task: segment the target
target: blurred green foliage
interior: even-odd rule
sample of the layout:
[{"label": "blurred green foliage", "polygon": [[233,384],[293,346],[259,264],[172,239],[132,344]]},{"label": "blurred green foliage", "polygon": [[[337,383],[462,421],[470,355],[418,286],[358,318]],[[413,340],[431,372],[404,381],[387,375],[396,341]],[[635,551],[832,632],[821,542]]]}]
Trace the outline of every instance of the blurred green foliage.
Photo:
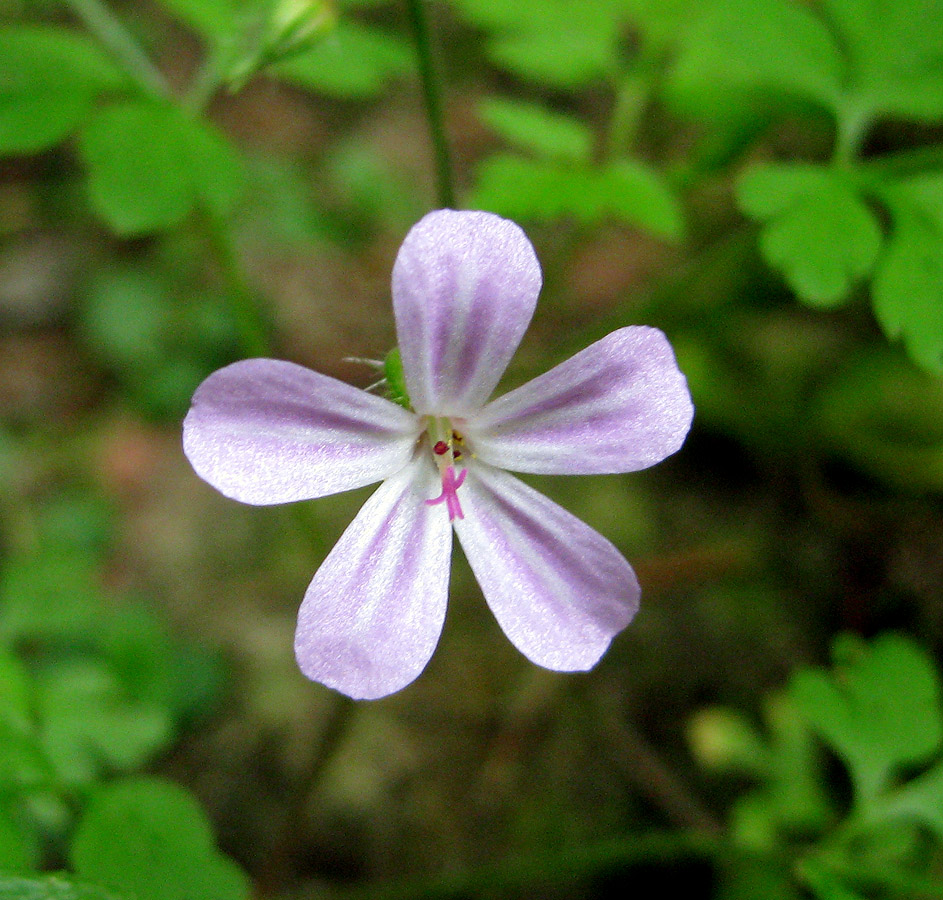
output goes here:
[{"label": "blurred green foliage", "polygon": [[[357,311],[402,232],[428,208],[431,188],[417,173],[416,59],[398,5],[384,0],[166,0],[155,3],[37,0],[6,4],[0,32],[0,220],[12,248],[0,248],[0,284],[16,283],[17,252],[37,234],[67,232],[81,262],[65,299],[19,318],[8,290],[0,311],[21,335],[67,334],[66,363],[53,374],[72,406],[51,414],[33,397],[0,430],[0,900],[240,900],[253,892],[248,877],[216,847],[207,815],[188,790],[150,772],[218,706],[225,676],[217,654],[176,638],[161,605],[102,587],[119,524],[113,501],[83,483],[110,407],[174,433],[197,384],[216,367],[275,345],[311,357],[318,340],[339,360],[338,331],[376,341],[371,307]],[[868,602],[842,554],[899,545],[899,569],[930,544],[922,590],[940,597],[934,569],[943,454],[943,0],[443,0],[431,3],[458,154],[462,203],[519,219],[541,245],[550,320],[543,356],[632,322],[654,322],[668,331],[697,402],[697,440],[722,442],[694,484],[662,501],[605,484],[567,498],[590,517],[610,514],[616,541],[655,552],[665,527],[711,536],[705,568],[724,558],[730,523],[713,521],[718,507],[736,520],[739,499],[708,502],[732,467],[757,496],[741,529],[763,519],[765,505],[807,503],[787,527],[734,544],[735,560],[784,543],[782,573],[748,571],[734,590],[723,582],[710,596],[760,598],[748,614],[731,602],[714,631],[784,641],[781,619],[801,620],[812,645],[840,623],[880,631],[882,613],[858,622],[840,603]],[[834,641],[832,668],[818,669],[789,654],[789,686],[766,695],[751,671],[726,674],[752,683],[740,705],[704,705],[704,690],[670,679],[679,662],[663,642],[648,667],[623,658],[619,697],[661,676],[695,706],[688,741],[708,785],[722,782],[726,820],[707,844],[676,826],[665,845],[712,860],[718,898],[849,900],[942,896],[943,772],[939,671],[926,649],[940,638],[931,602],[903,617],[924,645],[893,631],[868,641],[846,633]],[[551,731],[553,689],[535,678],[493,716],[487,678],[459,656],[459,688],[410,713],[422,735],[442,717],[445,747],[462,702],[485,749],[471,819],[497,806],[516,760],[540,785],[502,824],[534,845],[558,841],[562,858],[441,883],[389,888],[389,896],[487,896],[563,872],[587,881],[614,859],[671,858],[628,833],[616,849],[566,848],[600,822],[649,820],[624,797],[605,806],[613,770],[588,735],[587,778],[603,765],[588,823],[567,821],[567,789],[585,773],[555,769],[591,715],[576,705],[560,734]],[[375,795],[399,796],[422,753],[380,714],[363,728],[383,735],[334,792],[371,816]],[[309,873],[289,835],[303,828],[309,796],[331,800],[299,771],[312,736],[301,722],[280,774],[269,757],[286,724],[264,720],[260,766],[275,785],[284,822],[275,863]],[[310,564],[267,518],[261,536],[228,522],[204,542],[227,566],[226,588],[257,590],[256,560],[309,572]],[[119,496],[150,475],[131,437],[97,476]],[[300,312],[271,300],[306,254],[316,257],[315,295]],[[295,686],[266,670],[246,690],[257,706],[295,716]],[[361,847],[348,808],[322,825],[338,853],[397,857]],[[424,798],[404,841],[448,817],[446,795]],[[675,586],[702,562],[695,552],[652,567]],[[680,642],[685,625],[656,605],[645,628]],[[778,578],[794,580],[804,611],[776,613]],[[24,514],[15,492],[32,478],[51,494]],[[383,362],[390,395],[407,403],[395,349]],[[272,669],[266,634],[255,617],[243,629]],[[529,741],[544,729],[552,736],[547,758],[530,759]],[[666,779],[656,764],[637,778],[644,796]],[[309,523],[319,553],[335,521]],[[267,821],[274,813],[252,796],[241,811]],[[873,604],[901,601],[884,581]],[[448,763],[464,794],[468,773]],[[927,537],[895,533],[901,523]]]}]

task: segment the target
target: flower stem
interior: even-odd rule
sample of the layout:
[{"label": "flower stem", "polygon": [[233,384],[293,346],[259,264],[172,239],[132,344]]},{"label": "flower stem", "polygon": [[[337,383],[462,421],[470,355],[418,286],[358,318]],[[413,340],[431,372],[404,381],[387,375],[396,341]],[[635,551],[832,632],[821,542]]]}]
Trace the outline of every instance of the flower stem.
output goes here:
[{"label": "flower stem", "polygon": [[166,97],[170,95],[170,89],[164,77],[147,56],[137,41],[101,0],[66,0],[73,10],[86,26],[108,49],[144,92],[156,97]]},{"label": "flower stem", "polygon": [[432,52],[429,26],[424,5],[425,0],[406,0],[407,16],[416,48],[418,66],[435,158],[438,205],[443,208],[455,208],[455,194],[452,173],[451,157],[444,122],[438,76]]}]

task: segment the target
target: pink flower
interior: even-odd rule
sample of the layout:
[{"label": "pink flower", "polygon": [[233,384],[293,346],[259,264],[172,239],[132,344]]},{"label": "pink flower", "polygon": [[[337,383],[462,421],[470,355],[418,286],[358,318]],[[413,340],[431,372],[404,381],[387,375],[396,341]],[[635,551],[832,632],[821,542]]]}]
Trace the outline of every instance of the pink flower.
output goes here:
[{"label": "pink flower", "polygon": [[586,474],[637,471],[660,461],[681,447],[694,413],[686,383],[664,334],[647,326],[621,328],[528,383],[488,403],[531,318],[541,285],[541,271],[531,244],[517,224],[488,213],[441,210],[426,215],[407,235],[393,267],[392,289],[397,335],[412,410],[286,361],[248,359],[218,370],[199,386],[184,424],[183,447],[197,474],[230,498],[259,505],[315,498],[382,481],[315,574],[301,606],[294,645],[303,674],[357,699],[381,698],[410,684],[427,665],[439,638],[446,611],[453,527],[490,607],[509,639],[534,663],[557,671],[589,670],[637,611],[640,591],[632,569],[610,541],[509,473]]}]

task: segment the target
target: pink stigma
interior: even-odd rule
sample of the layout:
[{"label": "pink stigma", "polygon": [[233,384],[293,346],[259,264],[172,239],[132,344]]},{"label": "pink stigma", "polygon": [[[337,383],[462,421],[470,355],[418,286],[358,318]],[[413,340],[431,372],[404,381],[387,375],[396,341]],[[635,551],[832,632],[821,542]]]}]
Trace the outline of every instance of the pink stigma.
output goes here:
[{"label": "pink stigma", "polygon": [[456,492],[463,484],[468,471],[464,468],[457,477],[453,466],[447,466],[442,474],[442,493],[436,498],[423,501],[428,505],[436,505],[444,501],[446,503],[450,521],[457,519],[463,519],[464,515]]}]

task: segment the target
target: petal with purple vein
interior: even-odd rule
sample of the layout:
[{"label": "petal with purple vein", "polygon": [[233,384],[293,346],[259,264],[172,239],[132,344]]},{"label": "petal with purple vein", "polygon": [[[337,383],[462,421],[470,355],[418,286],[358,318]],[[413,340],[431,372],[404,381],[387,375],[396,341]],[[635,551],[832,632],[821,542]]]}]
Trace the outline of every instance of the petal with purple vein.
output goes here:
[{"label": "petal with purple vein", "polygon": [[318,497],[374,483],[402,469],[410,461],[421,426],[418,417],[387,400],[287,361],[249,358],[212,373],[197,389],[183,427],[183,449],[198,475],[227,496],[242,502],[264,505]]},{"label": "petal with purple vein", "polygon": [[452,523],[486,600],[507,636],[523,654],[537,664],[557,671],[582,671],[592,667],[608,647],[613,637],[630,622],[638,608],[640,589],[631,567],[609,541],[558,505],[506,472],[479,463],[469,465],[462,500],[465,517]]},{"label": "petal with purple vein", "polygon": [[426,666],[439,639],[446,611],[452,536],[446,507],[425,505],[438,487],[438,475],[428,456],[420,455],[406,468],[380,486],[363,507],[314,576],[300,608],[295,640],[297,661],[304,675],[357,699],[375,699],[393,693],[411,683]]},{"label": "petal with purple vein", "polygon": [[637,326],[617,330],[542,375],[490,403],[463,424],[463,433],[470,449],[480,460],[513,471],[548,474],[597,474],[635,471],[655,464],[680,448],[692,422],[693,406],[687,384],[665,335],[657,329]]},{"label": "petal with purple vein", "polygon": [[392,273],[392,290],[398,340],[408,392],[414,409],[421,414],[464,416],[483,405],[496,386],[531,319],[542,282],[539,264],[530,241],[517,224],[489,213],[441,210],[428,214],[410,230],[399,251]]}]

